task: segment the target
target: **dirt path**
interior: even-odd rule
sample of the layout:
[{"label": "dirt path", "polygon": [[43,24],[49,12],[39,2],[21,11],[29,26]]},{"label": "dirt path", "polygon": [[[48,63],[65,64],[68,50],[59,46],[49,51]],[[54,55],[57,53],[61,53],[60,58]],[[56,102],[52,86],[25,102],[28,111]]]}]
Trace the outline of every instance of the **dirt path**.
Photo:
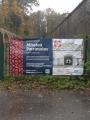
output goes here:
[{"label": "dirt path", "polygon": [[0,120],[90,120],[90,96],[89,92],[84,92],[86,93],[80,92],[65,91],[57,92],[53,92],[45,90],[39,91],[40,90],[30,91],[23,91],[20,90],[16,91],[12,91],[14,92],[6,91],[0,92]]}]

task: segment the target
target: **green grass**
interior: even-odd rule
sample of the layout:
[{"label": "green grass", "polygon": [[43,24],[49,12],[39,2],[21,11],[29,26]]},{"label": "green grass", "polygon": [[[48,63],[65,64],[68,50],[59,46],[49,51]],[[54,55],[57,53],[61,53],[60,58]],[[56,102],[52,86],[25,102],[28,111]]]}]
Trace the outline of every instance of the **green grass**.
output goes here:
[{"label": "green grass", "polygon": [[83,77],[75,77],[71,76],[73,77],[63,76],[64,77],[60,76],[47,76],[41,75],[43,76],[36,75],[38,76],[21,76],[17,77],[17,76],[12,78],[10,77],[6,77],[5,80],[0,81],[0,89],[9,90],[19,89],[28,90],[42,88],[42,87],[48,89],[62,90],[63,89],[78,89],[83,90],[87,87],[90,87],[90,82],[89,80],[85,80],[85,78]]}]

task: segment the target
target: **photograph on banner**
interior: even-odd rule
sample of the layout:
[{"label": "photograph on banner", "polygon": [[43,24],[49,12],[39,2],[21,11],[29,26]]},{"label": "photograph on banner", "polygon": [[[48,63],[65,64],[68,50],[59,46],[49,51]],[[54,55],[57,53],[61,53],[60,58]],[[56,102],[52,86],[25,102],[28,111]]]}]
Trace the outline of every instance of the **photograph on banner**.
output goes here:
[{"label": "photograph on banner", "polygon": [[31,40],[28,39],[24,40],[24,45],[23,43],[24,47],[24,65],[23,63],[24,69],[23,67],[24,71],[24,74],[52,74],[52,40],[50,39],[33,39]]},{"label": "photograph on banner", "polygon": [[84,60],[83,58],[84,54],[83,56],[84,44],[83,39],[53,39],[53,75],[82,75],[84,70]]}]

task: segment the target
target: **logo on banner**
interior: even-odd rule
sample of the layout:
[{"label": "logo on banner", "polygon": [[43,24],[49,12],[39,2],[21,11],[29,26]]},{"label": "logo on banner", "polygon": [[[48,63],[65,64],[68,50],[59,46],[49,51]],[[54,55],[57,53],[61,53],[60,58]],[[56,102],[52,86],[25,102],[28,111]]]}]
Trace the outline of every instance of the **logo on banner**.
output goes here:
[{"label": "logo on banner", "polygon": [[57,49],[61,47],[61,41],[59,40],[55,40],[53,44],[54,49]]}]

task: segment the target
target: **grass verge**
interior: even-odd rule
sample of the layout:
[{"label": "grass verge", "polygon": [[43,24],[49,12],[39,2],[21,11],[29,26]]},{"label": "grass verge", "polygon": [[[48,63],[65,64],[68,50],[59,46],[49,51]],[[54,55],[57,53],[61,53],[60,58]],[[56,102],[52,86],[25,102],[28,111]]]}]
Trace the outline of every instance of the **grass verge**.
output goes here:
[{"label": "grass verge", "polygon": [[17,77],[17,76],[12,78],[10,77],[6,77],[5,80],[0,81],[0,89],[3,90],[13,90],[20,89],[27,90],[38,89],[42,88],[53,89],[57,90],[68,89],[78,89],[83,90],[88,87],[90,87],[90,83],[89,79],[87,80],[86,81],[84,77],[77,77],[73,76],[75,77],[71,76],[73,77],[63,76],[64,77],[56,76],[47,76],[41,75],[43,76],[39,75],[41,76],[21,76]]}]

